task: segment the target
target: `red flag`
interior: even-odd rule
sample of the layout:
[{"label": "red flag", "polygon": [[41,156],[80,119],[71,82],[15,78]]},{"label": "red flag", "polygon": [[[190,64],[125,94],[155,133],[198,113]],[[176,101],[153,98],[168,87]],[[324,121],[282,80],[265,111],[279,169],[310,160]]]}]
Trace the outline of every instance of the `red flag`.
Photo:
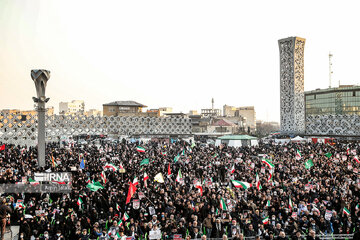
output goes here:
[{"label": "red flag", "polygon": [[5,145],[4,143],[1,147],[0,145],[0,151],[6,150],[5,149]]},{"label": "red flag", "polygon": [[170,164],[169,162],[168,169],[168,176],[172,175],[171,174],[171,171]]},{"label": "red flag", "polygon": [[127,197],[126,202],[127,205],[130,201],[132,197],[135,193],[135,192],[137,189],[130,181],[130,184]]}]

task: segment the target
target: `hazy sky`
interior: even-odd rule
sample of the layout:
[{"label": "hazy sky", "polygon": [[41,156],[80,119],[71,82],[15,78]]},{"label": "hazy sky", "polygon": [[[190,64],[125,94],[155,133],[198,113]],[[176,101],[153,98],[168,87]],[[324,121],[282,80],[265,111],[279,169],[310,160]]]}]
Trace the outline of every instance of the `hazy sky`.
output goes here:
[{"label": "hazy sky", "polygon": [[153,108],[168,106],[183,112],[211,107],[211,97],[215,98],[215,107],[220,108],[225,104],[237,106],[254,105],[258,119],[279,121],[279,60],[278,39],[293,36],[306,37],[305,52],[305,90],[328,87],[328,52],[333,52],[334,84],[359,84],[360,48],[360,16],[357,1],[294,1],[286,0],[282,1],[198,0],[165,1],[145,0],[114,1],[46,0],[0,0],[0,109],[9,108],[32,109],[33,105],[31,97],[36,95],[34,85],[30,76],[30,69],[43,68],[52,71],[46,94],[50,99],[48,106],[54,106],[57,112],[59,102],[75,99],[85,100],[86,109],[93,108],[102,109],[102,104],[117,100],[134,100]]}]

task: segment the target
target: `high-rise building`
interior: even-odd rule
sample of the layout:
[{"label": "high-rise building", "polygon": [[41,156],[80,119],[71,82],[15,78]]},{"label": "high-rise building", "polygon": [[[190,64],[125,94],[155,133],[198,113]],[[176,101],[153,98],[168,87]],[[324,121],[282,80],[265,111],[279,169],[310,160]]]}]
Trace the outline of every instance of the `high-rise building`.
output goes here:
[{"label": "high-rise building", "polygon": [[290,38],[280,39],[278,42],[280,54],[280,129],[282,133],[289,134],[303,134],[305,131],[305,117],[304,94],[304,53],[305,39],[297,37],[288,37]]}]

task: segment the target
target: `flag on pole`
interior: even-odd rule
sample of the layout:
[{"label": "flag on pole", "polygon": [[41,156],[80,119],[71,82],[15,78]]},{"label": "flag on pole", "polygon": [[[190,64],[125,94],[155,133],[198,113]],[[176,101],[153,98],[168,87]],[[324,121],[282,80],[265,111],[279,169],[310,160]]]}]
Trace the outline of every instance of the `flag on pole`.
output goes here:
[{"label": "flag on pole", "polygon": [[92,182],[94,183],[89,183],[86,187],[90,189],[92,191],[96,191],[100,189],[104,189],[104,187],[98,182]]},{"label": "flag on pole", "polygon": [[182,172],[181,174],[181,169],[179,169],[178,174],[176,178],[176,182],[182,183],[183,179]]},{"label": "flag on pole", "polygon": [[256,174],[256,188],[260,191],[262,188],[258,174],[257,172]]},{"label": "flag on pole", "polygon": [[269,207],[270,207],[270,200],[267,200],[266,206]]},{"label": "flag on pole", "polygon": [[167,152],[161,152],[161,155],[166,156],[167,156]]},{"label": "flag on pole", "polygon": [[263,158],[262,161],[264,163],[271,169],[275,167],[274,163],[273,165],[272,162],[268,159]]},{"label": "flag on pole", "polygon": [[269,222],[269,217],[267,217],[263,219],[262,222],[264,225],[268,224]]},{"label": "flag on pole", "polygon": [[116,203],[116,207],[117,211],[120,211],[120,205],[119,207],[118,203]]},{"label": "flag on pole", "polygon": [[298,159],[301,159],[302,156],[300,151],[297,149],[296,156]]},{"label": "flag on pole", "polygon": [[127,205],[130,201],[132,197],[135,193],[137,189],[136,186],[134,186],[130,181],[130,184],[127,197],[126,202]]},{"label": "flag on pole", "polygon": [[139,146],[135,149],[139,152],[145,152],[145,148]]},{"label": "flag on pole", "polygon": [[175,163],[180,159],[180,155],[178,153],[178,155],[174,157],[174,163]]},{"label": "flag on pole", "polygon": [[358,156],[354,156],[354,160],[358,163],[360,163]]},{"label": "flag on pole", "polygon": [[83,203],[82,199],[80,198],[82,197],[79,197],[77,203],[77,205],[81,207],[81,206]]},{"label": "flag on pole", "polygon": [[220,209],[225,210],[223,211],[227,211],[227,207],[225,202],[223,198],[221,198],[220,203]]},{"label": "flag on pole", "polygon": [[345,215],[350,215],[351,214],[349,210],[345,207],[343,209],[343,213],[347,214]]},{"label": "flag on pole", "polygon": [[146,172],[144,172],[144,176],[143,180],[144,182],[149,179],[149,177]]},{"label": "flag on pole", "polygon": [[144,165],[148,165],[149,163],[149,159],[147,158],[145,159],[143,159],[140,164],[140,166]]},{"label": "flag on pole", "polygon": [[360,207],[359,203],[358,203],[355,208],[357,211]]},{"label": "flag on pole", "polygon": [[111,163],[106,163],[104,167],[104,169],[111,169],[115,172],[119,170],[120,169],[113,164]]},{"label": "flag on pole", "polygon": [[237,188],[242,188],[246,190],[247,189],[251,187],[252,185],[252,184],[245,182],[234,180],[232,180],[233,185]]},{"label": "flag on pole", "polygon": [[234,165],[233,165],[230,171],[232,175],[235,171],[235,169]]},{"label": "flag on pole", "polygon": [[347,147],[346,154],[349,155],[350,153],[350,149],[351,148]]},{"label": "flag on pole", "polygon": [[108,183],[107,182],[106,175],[104,171],[101,172],[101,177],[103,181],[104,184]]},{"label": "flag on pole", "polygon": [[53,155],[51,155],[52,161],[52,165],[55,169],[56,166],[55,161]]},{"label": "flag on pole", "polygon": [[305,168],[308,169],[309,169],[313,166],[314,166],[312,159],[310,159],[306,162],[305,163]]},{"label": "flag on pole", "polygon": [[133,185],[135,186],[139,184],[138,179],[136,176],[133,181]]},{"label": "flag on pole", "polygon": [[293,204],[290,196],[289,199],[289,208],[290,210],[293,209]]},{"label": "flag on pole", "polygon": [[196,189],[197,188],[198,188],[202,197],[203,194],[203,189],[200,181],[197,180],[194,185]]},{"label": "flag on pole", "polygon": [[268,184],[271,180],[272,182],[273,173],[271,170],[269,173],[269,176],[267,180]]},{"label": "flag on pole", "polygon": [[154,178],[154,181],[156,181],[160,183],[164,183],[164,179],[162,173],[158,173]]},{"label": "flag on pole", "polygon": [[128,214],[125,212],[122,219],[124,222],[128,220],[129,218]]},{"label": "flag on pole", "polygon": [[6,150],[5,149],[5,144],[4,144],[0,146],[0,151]]},{"label": "flag on pole", "polygon": [[329,158],[333,155],[330,153],[326,153],[325,156]]},{"label": "flag on pole", "polygon": [[170,163],[168,165],[168,177],[172,176],[171,175],[171,172]]},{"label": "flag on pole", "polygon": [[41,184],[37,181],[36,181],[29,177],[29,180],[28,180],[31,185],[36,185]]}]

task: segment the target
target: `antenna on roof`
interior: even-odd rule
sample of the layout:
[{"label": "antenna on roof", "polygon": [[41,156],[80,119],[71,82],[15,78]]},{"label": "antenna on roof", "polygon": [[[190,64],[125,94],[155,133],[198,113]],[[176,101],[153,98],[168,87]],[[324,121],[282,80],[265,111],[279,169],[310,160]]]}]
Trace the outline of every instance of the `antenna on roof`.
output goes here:
[{"label": "antenna on roof", "polygon": [[[333,73],[332,68],[332,60],[333,54],[332,56],[331,52],[329,52],[329,88],[331,88],[332,74]],[[340,86],[340,82],[339,80],[339,84]]]}]

